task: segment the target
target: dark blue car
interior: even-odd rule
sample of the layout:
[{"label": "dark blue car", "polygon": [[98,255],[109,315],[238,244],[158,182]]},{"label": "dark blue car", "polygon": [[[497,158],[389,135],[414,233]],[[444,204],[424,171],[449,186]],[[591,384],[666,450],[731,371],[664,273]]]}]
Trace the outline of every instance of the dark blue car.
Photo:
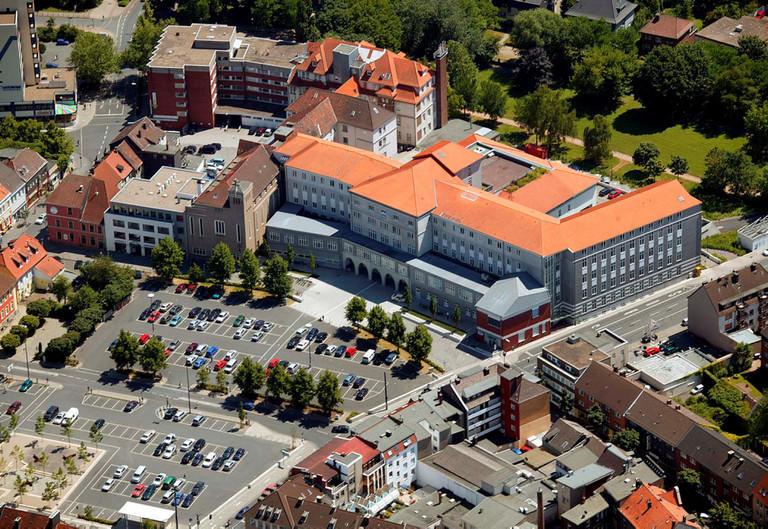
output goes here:
[{"label": "dark blue car", "polygon": [[182,505],[182,507],[187,508],[191,505],[194,499],[194,495],[190,493],[184,498]]},{"label": "dark blue car", "polygon": [[245,513],[246,512],[247,512],[250,507],[249,506],[245,506],[236,514],[235,518],[238,519],[238,520],[243,518]]}]

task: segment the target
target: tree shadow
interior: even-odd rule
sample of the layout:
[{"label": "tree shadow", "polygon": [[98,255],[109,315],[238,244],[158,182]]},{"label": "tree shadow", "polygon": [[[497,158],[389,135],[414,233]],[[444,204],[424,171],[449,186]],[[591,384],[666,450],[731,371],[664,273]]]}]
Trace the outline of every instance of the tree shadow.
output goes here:
[{"label": "tree shadow", "polygon": [[737,128],[725,126],[711,121],[702,119],[688,126],[699,134],[709,139],[725,136],[726,138],[731,139],[739,138],[744,136],[744,131]]},{"label": "tree shadow", "polygon": [[570,101],[573,108],[576,112],[577,118],[587,118],[591,119],[596,115],[600,114],[606,116],[611,114],[618,110],[621,105],[621,101],[612,101],[607,99],[603,100],[575,95]]},{"label": "tree shadow", "polygon": [[128,379],[128,374],[113,369],[109,369],[102,372],[99,376],[98,381],[100,385],[108,385],[115,386],[124,382]]},{"label": "tree shadow", "polygon": [[655,178],[647,176],[642,170],[638,169],[633,169],[628,171],[623,175],[622,180],[627,182],[636,187],[643,187],[652,183],[655,181]]},{"label": "tree shadow", "polygon": [[657,116],[652,116],[649,112],[642,108],[636,108],[634,109],[629,109],[616,116],[613,122],[613,128],[618,132],[630,135],[648,135],[661,133],[673,124]]}]

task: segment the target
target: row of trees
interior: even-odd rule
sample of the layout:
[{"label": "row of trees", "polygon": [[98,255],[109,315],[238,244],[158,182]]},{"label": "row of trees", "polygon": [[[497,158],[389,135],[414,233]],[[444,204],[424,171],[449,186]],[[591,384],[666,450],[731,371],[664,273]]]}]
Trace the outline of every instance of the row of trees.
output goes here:
[{"label": "row of trees", "polygon": [[457,41],[448,41],[447,46],[448,50],[447,69],[450,86],[448,98],[448,110],[452,117],[456,117],[461,110],[480,110],[495,120],[500,116],[504,115],[508,98],[505,90],[500,84],[490,80],[479,81],[479,71],[469,52],[464,45]]},{"label": "row of trees", "polygon": [[290,397],[292,405],[300,409],[304,409],[315,399],[320,407],[325,413],[330,414],[338,404],[342,402],[338,378],[334,374],[327,370],[322,373],[316,386],[310,372],[302,366],[293,376],[289,376],[284,367],[278,364],[267,372],[262,365],[246,356],[234,373],[233,380],[245,397],[253,398],[263,386],[267,398],[281,399],[285,393]]},{"label": "row of trees", "polygon": [[17,347],[24,343],[27,338],[32,336],[35,332],[42,324],[41,320],[37,317],[33,315],[28,314],[21,318],[18,325],[12,326],[8,333],[0,341],[4,353],[11,355],[15,354]]},{"label": "row of trees", "polygon": [[138,363],[143,371],[155,375],[167,366],[167,358],[165,352],[165,347],[161,341],[155,338],[150,338],[142,347],[139,343],[137,338],[125,330],[121,330],[118,337],[115,345],[110,352],[110,356],[115,363],[116,369],[121,370],[132,369],[134,365]]},{"label": "row of trees", "polygon": [[37,152],[42,156],[48,159],[57,160],[59,170],[66,170],[69,164],[69,157],[74,151],[74,142],[53,120],[44,125],[36,119],[30,119],[18,121],[11,115],[6,115],[0,124],[0,147],[19,148],[27,147]]},{"label": "row of trees", "polygon": [[366,329],[377,339],[383,338],[386,330],[386,339],[399,350],[400,346],[404,344],[413,362],[419,365],[429,357],[432,345],[432,337],[423,325],[417,326],[412,332],[408,333],[402,316],[397,312],[388,317],[386,313],[380,306],[376,305],[368,312],[365,300],[361,297],[355,296],[349,300],[345,308],[345,317],[353,326],[358,327],[363,320],[367,320]]}]

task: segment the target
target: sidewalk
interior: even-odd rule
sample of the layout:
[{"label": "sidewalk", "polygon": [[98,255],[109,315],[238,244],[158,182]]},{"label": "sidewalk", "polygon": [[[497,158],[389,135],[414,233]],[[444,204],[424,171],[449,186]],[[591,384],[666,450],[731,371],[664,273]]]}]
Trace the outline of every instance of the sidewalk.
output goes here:
[{"label": "sidewalk", "polygon": [[[612,151],[612,155],[623,162],[633,163],[633,156],[616,151]],[[501,117],[496,120],[500,123],[520,128],[524,128],[522,123],[506,118]],[[574,137],[566,136],[564,141],[582,147],[584,146],[583,140]],[[679,178],[697,183],[701,183],[701,178],[685,173],[687,174],[680,175]],[[478,112],[470,112],[471,116],[483,119],[491,119],[488,115]],[[665,169],[665,173],[672,175],[675,175],[669,169]]]}]

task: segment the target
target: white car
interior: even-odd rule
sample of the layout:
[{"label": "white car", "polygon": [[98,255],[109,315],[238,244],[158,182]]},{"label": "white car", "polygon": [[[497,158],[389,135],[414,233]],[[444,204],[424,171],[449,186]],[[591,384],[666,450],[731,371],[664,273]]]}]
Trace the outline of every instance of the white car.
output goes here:
[{"label": "white car", "polygon": [[165,443],[172,444],[176,442],[177,438],[177,437],[174,433],[170,433],[168,434],[167,434],[163,442]]},{"label": "white car", "polygon": [[166,449],[162,456],[163,459],[169,459],[175,454],[177,450],[177,446],[174,444],[170,444]]},{"label": "white car", "polygon": [[59,412],[53,420],[52,423],[56,425],[62,424],[65,414],[65,412]]},{"label": "white car", "polygon": [[767,248],[763,250],[762,255],[764,256],[768,256],[768,248]]},{"label": "white car", "polygon": [[217,457],[216,453],[214,452],[209,452],[205,457],[204,462],[203,460],[202,467],[205,468],[209,468],[213,463]]},{"label": "white car", "polygon": [[207,350],[209,346],[207,345],[209,344],[200,344],[196,347],[195,352],[196,354],[201,355],[199,354],[204,354]]},{"label": "white car", "polygon": [[47,218],[47,214],[45,213],[43,213],[39,215],[35,221],[36,226],[37,225],[41,225],[45,223]]},{"label": "white car", "polygon": [[128,469],[128,465],[119,465],[121,466],[117,467],[114,473],[113,478],[118,479],[123,477],[126,473]]},{"label": "white car", "polygon": [[186,416],[188,412],[184,410],[178,410],[173,416],[172,420],[174,421],[172,422],[180,422]]},{"label": "white car", "polygon": [[295,335],[298,336],[302,336],[308,332],[311,328],[311,324],[306,324],[295,331]]},{"label": "white car", "polygon": [[101,489],[104,493],[110,491],[115,481],[113,478],[108,478],[104,483]]},{"label": "white car", "polygon": [[179,491],[182,489],[186,482],[186,478],[177,478],[173,485],[173,489],[177,491]]},{"label": "white car", "polygon": [[228,361],[224,368],[225,373],[230,373],[235,369],[237,361],[234,357]]},{"label": "white car", "polygon": [[154,430],[147,430],[142,436],[140,440],[140,443],[147,443],[156,435],[156,431]]},{"label": "white car", "polygon": [[165,473],[159,473],[153,481],[151,485],[155,485],[156,487],[160,487],[167,476]]},{"label": "white car", "polygon": [[225,355],[224,359],[226,360],[230,360],[236,357],[237,351],[233,349],[231,350],[229,350]]},{"label": "white car", "polygon": [[209,322],[207,321],[200,321],[197,326],[197,330],[199,331],[203,331],[209,326]]},{"label": "white car", "polygon": [[289,364],[286,368],[286,372],[290,374],[293,374],[298,371],[301,366],[298,363],[294,362]]},{"label": "white car", "polygon": [[699,384],[693,388],[690,393],[692,394],[690,395],[695,395],[700,393],[704,390],[704,386],[703,384]]},{"label": "white car", "polygon": [[223,471],[227,472],[232,470],[232,468],[236,465],[236,461],[228,460],[224,463],[223,467]]},{"label": "white car", "polygon": [[308,347],[310,342],[309,341],[309,340],[304,339],[299,342],[296,346],[295,350],[298,351],[302,351]]},{"label": "white car", "polygon": [[217,323],[223,323],[229,316],[229,312],[225,311],[222,311],[217,317],[215,321]]},{"label": "white car", "polygon": [[276,325],[272,322],[265,322],[265,323],[262,327],[262,331],[265,332],[265,333],[270,331]]},{"label": "white car", "polygon": [[196,354],[192,354],[186,357],[185,366],[190,366],[194,364],[194,362],[200,357]]},{"label": "white car", "polygon": [[247,318],[243,323],[243,327],[247,329],[250,329],[254,324],[256,320],[254,319],[256,318]]},{"label": "white car", "polygon": [[196,319],[192,319],[188,324],[188,330],[195,330],[200,322],[200,321]]},{"label": "white car", "polygon": [[233,337],[235,339],[240,339],[246,334],[247,330],[248,329],[240,328],[235,333]]},{"label": "white car", "polygon": [[183,453],[187,451],[193,446],[195,442],[195,438],[188,438],[181,444],[180,449]]},{"label": "white car", "polygon": [[264,334],[262,331],[255,331],[252,336],[251,341],[256,342],[258,342]]},{"label": "white car", "polygon": [[330,345],[325,349],[324,354],[327,355],[333,355],[338,347],[339,346],[334,345]]},{"label": "white car", "polygon": [[166,312],[172,308],[173,307],[173,303],[171,302],[166,302],[159,307],[160,312]]}]

